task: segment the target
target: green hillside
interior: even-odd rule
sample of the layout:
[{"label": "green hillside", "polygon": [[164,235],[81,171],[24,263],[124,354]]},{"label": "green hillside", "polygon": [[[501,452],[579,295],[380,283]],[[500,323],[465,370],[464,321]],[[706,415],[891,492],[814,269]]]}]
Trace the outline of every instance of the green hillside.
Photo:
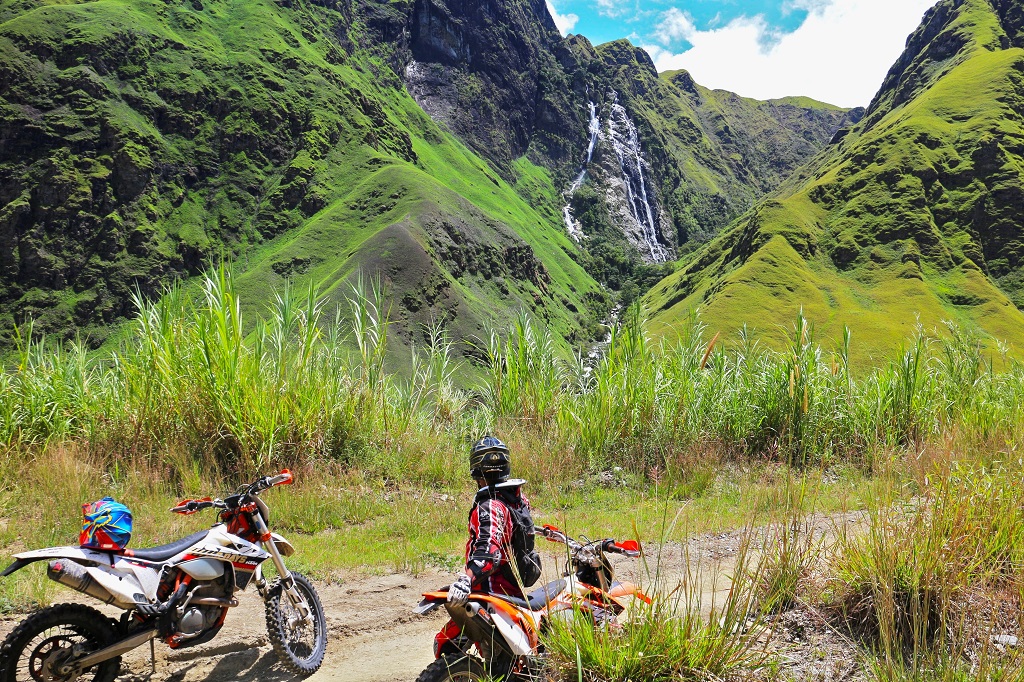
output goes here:
[{"label": "green hillside", "polygon": [[1024,242],[1018,210],[1024,198],[1024,60],[1021,19],[1010,3],[993,5],[987,0],[944,0],[929,11],[862,120],[848,132],[841,133],[800,177],[735,222],[730,228],[653,289],[646,301],[657,333],[670,336],[692,308],[699,307],[712,328],[731,334],[747,323],[770,339],[782,340],[800,307],[817,326],[819,334],[838,339],[846,324],[861,348],[860,362],[879,357],[910,334],[918,323],[930,329],[948,319],[995,338],[1018,343],[1024,338],[1022,267]]},{"label": "green hillside", "polygon": [[389,60],[397,47],[373,43],[372,18],[378,13],[407,11],[403,3],[362,4],[223,0],[43,3],[14,0],[0,4],[0,256],[0,335],[10,335],[13,322],[36,317],[39,329],[64,336],[83,331],[94,344],[104,340],[112,323],[131,313],[130,292],[156,293],[166,281],[196,274],[212,260],[239,256],[240,285],[264,299],[287,279],[313,282],[330,296],[359,270],[382,274],[407,339],[423,323],[456,319],[456,335],[478,334],[486,324],[526,307],[564,336],[577,334],[589,301],[602,299],[596,284],[569,256],[574,249],[556,215],[539,213],[483,161],[425,114],[407,93]]}]

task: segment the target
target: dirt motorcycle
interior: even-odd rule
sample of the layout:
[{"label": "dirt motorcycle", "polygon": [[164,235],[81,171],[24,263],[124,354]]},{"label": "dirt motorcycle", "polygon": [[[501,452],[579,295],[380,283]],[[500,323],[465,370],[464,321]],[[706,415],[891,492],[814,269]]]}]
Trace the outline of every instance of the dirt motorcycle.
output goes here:
[{"label": "dirt motorcycle", "polygon": [[444,605],[451,618],[434,639],[435,660],[417,677],[417,682],[435,682],[501,679],[512,680],[543,679],[541,671],[543,651],[540,635],[554,619],[587,618],[593,627],[618,627],[622,616],[638,599],[650,605],[651,599],[632,583],[616,581],[613,568],[606,555],[616,553],[634,557],[641,555],[640,544],[634,540],[619,542],[610,539],[578,542],[556,527],[546,524],[537,534],[553,542],[565,544],[568,556],[563,578],[551,582],[521,598],[494,594],[471,593],[465,605],[453,606],[447,602],[447,588],[425,594],[414,612],[423,616]]},{"label": "dirt motorcycle", "polygon": [[[285,538],[268,530],[269,509],[258,495],[271,487],[293,482],[292,474],[286,469],[276,476],[262,477],[223,500],[207,498],[182,501],[170,511],[187,515],[211,508],[219,510],[217,524],[165,546],[104,552],[76,547],[57,547],[20,553],[0,575],[5,577],[33,562],[49,560],[47,577],[125,611],[117,621],[90,607],[78,604],[60,604],[38,611],[21,622],[0,646],[0,682],[69,682],[80,678],[108,682],[118,674],[121,655],[159,637],[174,650],[210,641],[222,629],[228,609],[238,605],[235,594],[253,584],[264,600],[269,639],[284,666],[298,675],[309,675],[321,667],[326,647],[326,624],[322,605],[313,584],[303,575],[288,570],[283,560],[295,550]],[[270,582],[263,577],[261,565],[270,558],[278,576]]]}]

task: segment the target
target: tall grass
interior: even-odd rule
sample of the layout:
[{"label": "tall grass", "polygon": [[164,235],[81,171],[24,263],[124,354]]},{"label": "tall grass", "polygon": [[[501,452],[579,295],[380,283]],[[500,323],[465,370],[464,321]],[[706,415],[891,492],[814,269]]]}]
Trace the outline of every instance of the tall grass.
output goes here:
[{"label": "tall grass", "polygon": [[[438,326],[405,372],[387,369],[389,312],[379,285],[356,285],[342,310],[326,311],[314,292],[282,288],[264,314],[246,322],[229,271],[223,268],[208,273],[197,296],[174,287],[157,301],[138,299],[133,330],[117,352],[97,359],[78,344],[59,349],[23,330],[14,366],[0,376],[0,446],[16,451],[65,440],[83,441],[112,453],[149,457],[174,449],[215,458],[227,470],[322,458],[408,475],[407,444],[429,438],[443,449],[461,450],[465,439],[484,430],[523,434],[559,453],[564,468],[597,470],[616,465],[647,476],[675,475],[687,454],[707,448],[738,457],[766,458],[801,465],[842,460],[871,465],[876,456],[952,435],[992,442],[1021,442],[1024,366],[1002,357],[999,370],[978,341],[954,326],[933,337],[920,330],[905,349],[880,368],[856,376],[847,364],[850,336],[831,351],[816,343],[811,326],[801,315],[796,318],[789,348],[781,352],[764,349],[744,331],[736,340],[708,339],[698,317],[693,315],[677,340],[652,342],[636,309],[628,312],[596,357],[563,354],[547,330],[523,315],[504,331],[495,330],[470,353],[486,363],[479,386],[459,386],[459,350]],[[416,475],[446,477],[444,470],[427,467]]]},{"label": "tall grass", "polygon": [[[760,558],[763,552],[754,551],[752,530],[747,528],[730,575],[714,580],[710,591],[701,562],[686,560],[683,575],[674,587],[665,583],[672,577],[662,573],[662,557],[658,556],[646,590],[655,595],[650,604],[636,601],[615,626],[595,626],[592,619],[580,613],[568,611],[569,617],[553,617],[543,638],[550,655],[550,674],[554,680],[605,682],[624,680],[650,681],[731,679],[760,670],[771,658],[765,645],[771,626],[757,614],[759,589],[766,564]],[[727,583],[727,588],[719,592],[720,583]]]},{"label": "tall grass", "polygon": [[878,680],[1020,679],[1024,672],[1019,655],[1001,656],[989,645],[992,634],[1022,635],[1018,606],[1024,582],[1024,499],[1020,487],[1022,465],[1018,462],[994,462],[986,466],[968,462],[955,462],[948,470],[937,472],[911,501],[901,506],[880,506],[872,510],[866,533],[843,536],[833,561],[831,605],[854,636],[863,641],[873,655],[872,674]]}]

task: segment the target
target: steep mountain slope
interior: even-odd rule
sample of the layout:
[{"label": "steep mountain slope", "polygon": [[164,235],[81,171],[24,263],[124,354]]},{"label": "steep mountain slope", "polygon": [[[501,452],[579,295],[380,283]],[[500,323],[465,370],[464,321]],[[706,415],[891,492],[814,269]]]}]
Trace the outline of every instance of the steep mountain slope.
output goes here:
[{"label": "steep mountain slope", "polygon": [[573,249],[560,224],[538,213],[480,159],[423,113],[385,59],[393,53],[376,45],[362,6],[260,0],[122,1],[46,4],[15,0],[0,4],[0,298],[4,334],[16,318],[37,317],[43,329],[63,334],[77,328],[102,341],[108,324],[130,312],[130,291],[155,292],[162,281],[195,273],[221,255],[245,254],[243,284],[261,301],[286,278],[317,282],[326,292],[342,292],[360,264],[385,276],[407,336],[421,323],[457,319],[455,335],[469,335],[521,308],[532,309],[561,334],[572,335],[588,297],[601,297],[593,280],[566,254]]},{"label": "steep mountain slope", "polygon": [[219,258],[235,259],[242,291],[257,306],[286,280],[313,284],[336,301],[360,275],[383,276],[401,341],[411,343],[425,325],[443,321],[457,338],[471,338],[520,309],[528,310],[570,341],[586,339],[611,302],[594,277],[629,299],[672,269],[662,263],[709,237],[815,152],[851,117],[843,110],[808,101],[758,102],[699,87],[683,72],[658,76],[647,54],[622,41],[595,47],[581,37],[561,38],[542,0],[274,0],[91,0],[84,2],[0,0],[0,347],[9,343],[14,323],[34,317],[38,329],[67,338],[81,331],[92,345],[103,341],[112,325],[132,313],[131,292],[153,295],[167,281],[189,277]]},{"label": "steep mountain slope", "polygon": [[[570,214],[595,216],[596,222],[566,220],[570,234],[617,235],[637,259],[660,262],[671,258],[677,247],[706,240],[823,147],[840,126],[857,119],[861,114],[804,99],[759,102],[701,88],[684,72],[659,76],[648,54],[623,39],[595,47],[583,36],[560,37],[543,2],[501,3],[497,2],[467,3],[450,0],[425,0],[387,5],[387,13],[368,0],[362,6],[373,7],[373,38],[422,108],[495,166],[509,181],[520,179],[518,161],[523,157],[549,171],[557,189],[571,195],[581,186],[580,165],[594,164],[586,180],[602,198],[596,211],[590,193],[570,209]],[[640,183],[645,185],[649,201],[639,201]],[[648,177],[638,178],[641,167]]]},{"label": "steep mountain slope", "polygon": [[654,289],[647,300],[657,332],[668,335],[689,309],[699,306],[713,328],[732,333],[745,323],[754,324],[770,338],[781,340],[801,306],[824,334],[838,339],[843,324],[852,328],[862,360],[885,353],[921,323],[929,329],[948,319],[1018,344],[1024,337],[1022,272],[1024,248],[1019,212],[1024,195],[1024,18],[1014,3],[983,0],[943,0],[927,13],[858,126],[840,133],[811,166],[770,199],[766,199]]}]

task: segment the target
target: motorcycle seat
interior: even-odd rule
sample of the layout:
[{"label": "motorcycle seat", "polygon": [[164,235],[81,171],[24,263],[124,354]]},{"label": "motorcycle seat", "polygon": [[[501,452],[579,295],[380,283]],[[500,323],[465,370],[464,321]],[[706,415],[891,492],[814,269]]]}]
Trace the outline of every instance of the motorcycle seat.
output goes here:
[{"label": "motorcycle seat", "polygon": [[149,548],[137,549],[125,549],[122,555],[128,558],[134,558],[146,561],[159,562],[165,561],[185,550],[206,537],[210,531],[203,530],[169,544]]},{"label": "motorcycle seat", "polygon": [[541,587],[526,595],[525,599],[515,597],[506,595],[494,595],[521,608],[527,608],[532,611],[536,611],[543,608],[560,592],[565,589],[567,582],[565,579],[558,579]]}]

